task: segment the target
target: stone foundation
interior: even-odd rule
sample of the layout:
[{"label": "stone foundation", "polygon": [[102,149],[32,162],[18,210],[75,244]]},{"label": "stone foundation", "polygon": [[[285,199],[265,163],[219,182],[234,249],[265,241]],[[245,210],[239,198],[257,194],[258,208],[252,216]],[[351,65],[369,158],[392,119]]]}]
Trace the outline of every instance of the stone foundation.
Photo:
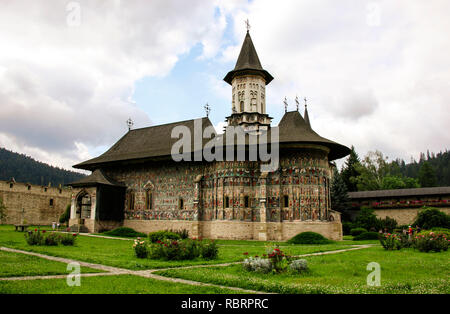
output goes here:
[{"label": "stone foundation", "polygon": [[164,220],[150,220],[146,221],[138,220],[125,220],[122,226],[132,228],[137,231],[146,233],[163,230],[172,229],[174,230],[187,229],[191,237],[201,237],[211,239],[257,240],[267,240],[284,241],[289,239],[301,232],[310,231],[320,233],[325,237],[332,240],[342,240],[342,226],[340,222],[332,221],[334,222],[305,221],[276,223],[272,222],[265,223],[253,222],[229,221],[200,221]]}]

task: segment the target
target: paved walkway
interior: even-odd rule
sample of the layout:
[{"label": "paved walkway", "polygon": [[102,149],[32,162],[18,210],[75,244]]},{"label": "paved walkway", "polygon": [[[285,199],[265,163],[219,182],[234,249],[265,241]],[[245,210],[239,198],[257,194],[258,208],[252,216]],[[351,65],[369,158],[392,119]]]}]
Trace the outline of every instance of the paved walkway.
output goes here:
[{"label": "paved walkway", "polygon": [[[79,274],[83,277],[103,276],[122,275],[127,274],[132,275],[175,283],[180,283],[199,286],[207,286],[237,291],[245,293],[258,294],[267,294],[267,292],[256,291],[239,288],[200,282],[178,278],[174,278],[166,277],[154,274],[154,272],[172,269],[186,269],[193,268],[216,267],[223,267],[243,263],[241,262],[234,262],[218,264],[196,265],[169,268],[155,269],[136,271],[115,267],[99,264],[91,263],[65,258],[58,257],[32,252],[4,247],[0,247],[0,250],[8,252],[25,254],[35,256],[49,260],[68,264],[69,263],[78,263],[82,266],[104,271],[99,273]],[[374,246],[370,244],[365,245],[355,245],[351,248],[329,251],[305,254],[296,256],[293,257],[302,257],[335,254],[350,251],[368,248]],[[62,279],[67,278],[67,275],[50,275],[48,276],[33,276],[11,277],[6,277],[0,278],[0,281],[23,280],[54,279]]]}]

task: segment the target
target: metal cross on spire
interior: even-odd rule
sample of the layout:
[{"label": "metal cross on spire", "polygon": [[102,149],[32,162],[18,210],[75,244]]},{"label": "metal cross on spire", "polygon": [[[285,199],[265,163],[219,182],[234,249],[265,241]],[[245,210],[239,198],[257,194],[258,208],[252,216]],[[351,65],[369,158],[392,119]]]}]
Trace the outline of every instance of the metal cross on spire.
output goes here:
[{"label": "metal cross on spire", "polygon": [[305,96],[304,100],[305,102],[305,109],[307,106],[307,98]]},{"label": "metal cross on spire", "polygon": [[296,105],[297,112],[299,109],[299,103],[298,96],[297,94],[295,99]]},{"label": "metal cross on spire", "polygon": [[245,21],[247,31],[248,33],[251,27],[248,19]]},{"label": "metal cross on spire", "polygon": [[128,127],[129,132],[131,129],[134,124],[134,123],[130,117],[126,122],[126,123]]},{"label": "metal cross on spire", "polygon": [[287,98],[285,97],[284,101],[283,101],[285,109],[285,112],[287,112],[288,103],[287,102]]},{"label": "metal cross on spire", "polygon": [[207,102],[206,105],[205,104],[204,108],[206,112],[206,116],[209,117],[209,114],[211,110],[211,108]]}]

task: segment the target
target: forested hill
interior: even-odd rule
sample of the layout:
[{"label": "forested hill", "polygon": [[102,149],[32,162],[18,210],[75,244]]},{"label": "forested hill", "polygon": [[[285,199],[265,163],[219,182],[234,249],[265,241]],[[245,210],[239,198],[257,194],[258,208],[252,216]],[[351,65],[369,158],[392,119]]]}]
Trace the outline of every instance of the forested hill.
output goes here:
[{"label": "forested hill", "polygon": [[59,184],[63,185],[80,179],[84,177],[84,175],[76,172],[70,171],[55,167],[49,165],[35,160],[28,156],[10,151],[0,147],[0,180],[10,180],[12,177],[17,182],[29,183],[39,185],[48,185],[50,181],[52,186],[58,186]]},{"label": "forested hill", "polygon": [[[428,175],[435,183],[430,186],[450,186],[450,151],[446,150],[444,152],[440,152],[436,154],[428,151],[425,155],[425,153],[421,153],[420,157],[418,162],[414,160],[407,164],[402,160],[396,160],[392,162],[392,164],[396,163],[398,165],[400,172],[403,176],[420,179],[424,175]],[[424,169],[424,164],[428,164],[431,166],[430,169]],[[425,172],[428,170],[429,173]]]}]

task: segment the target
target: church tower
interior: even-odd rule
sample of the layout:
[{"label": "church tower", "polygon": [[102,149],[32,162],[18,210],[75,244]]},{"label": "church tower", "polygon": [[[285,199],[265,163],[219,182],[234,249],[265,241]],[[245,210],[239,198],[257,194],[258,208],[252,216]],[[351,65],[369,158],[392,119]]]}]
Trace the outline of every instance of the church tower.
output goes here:
[{"label": "church tower", "polygon": [[273,79],[272,75],[262,68],[261,64],[249,33],[248,29],[235,68],[226,75],[224,80],[232,86],[232,114],[226,118],[229,126],[235,126],[240,125],[247,131],[267,130],[270,126],[272,118],[266,114],[266,85],[270,83]]}]

